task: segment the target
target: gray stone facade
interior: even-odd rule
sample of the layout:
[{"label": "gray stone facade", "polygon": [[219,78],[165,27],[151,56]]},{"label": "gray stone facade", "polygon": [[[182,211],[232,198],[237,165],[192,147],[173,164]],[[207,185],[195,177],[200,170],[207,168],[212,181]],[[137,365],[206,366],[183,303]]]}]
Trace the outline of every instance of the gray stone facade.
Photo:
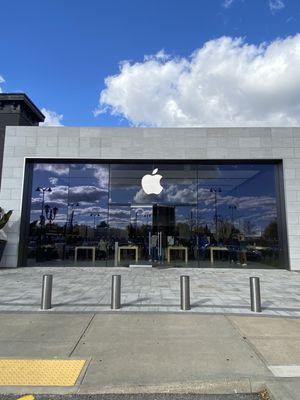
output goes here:
[{"label": "gray stone facade", "polygon": [[7,127],[6,131],[0,200],[0,204],[5,210],[10,209],[15,210],[6,229],[8,243],[1,263],[1,267],[16,267],[17,263],[21,210],[22,202],[24,168],[26,158],[68,158],[72,160],[79,159],[111,159],[162,160],[166,159],[179,160],[265,160],[282,160],[283,165],[285,202],[290,265],[291,270],[300,270],[300,128],[144,128],[35,127]]}]

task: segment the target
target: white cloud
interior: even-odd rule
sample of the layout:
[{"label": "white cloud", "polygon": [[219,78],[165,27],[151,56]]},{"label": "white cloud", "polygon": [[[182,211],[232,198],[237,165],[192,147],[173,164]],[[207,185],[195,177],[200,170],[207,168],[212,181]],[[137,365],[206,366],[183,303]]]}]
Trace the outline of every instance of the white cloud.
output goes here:
[{"label": "white cloud", "polygon": [[263,43],[256,45],[247,44],[242,38],[223,37],[207,42],[188,58],[168,57],[160,51],[158,56],[146,57],[143,62],[131,63],[127,61],[120,64],[120,72],[116,75],[107,77],[105,81],[106,87],[100,94],[99,105],[94,115],[107,112],[124,117],[134,125],[159,126],[250,125],[299,125],[300,118],[300,34],[293,37],[275,40],[269,44]]},{"label": "white cloud", "polygon": [[57,184],[59,180],[57,177],[49,177],[49,182],[52,183],[50,184],[54,186],[57,185]]},{"label": "white cloud", "polygon": [[69,174],[69,165],[67,164],[51,164],[41,163],[37,163],[36,165],[35,163],[34,170],[37,171],[47,171],[55,174],[61,176],[65,175],[68,176]]},{"label": "white cloud", "polygon": [[99,187],[107,189],[108,185],[109,177],[109,170],[108,166],[99,165],[93,164],[86,164],[81,168],[85,170],[88,169],[92,169],[93,171],[93,175],[98,181]]},{"label": "white cloud", "polygon": [[72,203],[80,202],[82,204],[98,203],[101,200],[107,201],[107,199],[108,191],[94,186],[88,185],[82,186],[84,185],[80,186],[75,186],[69,187],[69,202]]},{"label": "white cloud", "polygon": [[[285,3],[284,0],[267,0],[268,2],[269,7],[273,15],[274,14],[285,7]],[[231,7],[236,0],[223,0],[222,5],[223,8],[228,9]],[[239,0],[243,2],[245,0]]]},{"label": "white cloud", "polygon": [[222,4],[223,7],[225,8],[229,8],[232,4],[234,1],[235,0],[224,0]]},{"label": "white cloud", "polygon": [[[0,74],[0,84],[5,82],[5,80]],[[0,93],[2,93],[2,89],[0,86]]]},{"label": "white cloud", "polygon": [[269,6],[272,13],[274,13],[284,8],[285,6],[284,1],[282,0],[269,0]]},{"label": "white cloud", "polygon": [[45,108],[40,109],[45,116],[45,121],[42,123],[40,123],[40,126],[62,126],[62,124],[61,122],[63,118],[63,115],[61,114],[57,114],[56,112],[49,110],[48,110]]}]

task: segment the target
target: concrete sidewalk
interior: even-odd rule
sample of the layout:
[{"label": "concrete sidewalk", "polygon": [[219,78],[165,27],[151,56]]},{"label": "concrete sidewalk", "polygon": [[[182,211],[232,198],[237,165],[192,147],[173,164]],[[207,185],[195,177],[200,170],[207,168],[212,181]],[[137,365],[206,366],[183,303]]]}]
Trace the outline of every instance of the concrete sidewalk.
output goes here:
[{"label": "concrete sidewalk", "polygon": [[[139,313],[121,313],[117,311],[112,314],[0,314],[0,357],[8,358],[83,358],[88,360],[88,365],[81,375],[75,387],[70,388],[52,387],[1,387],[0,392],[5,393],[148,393],[163,392],[219,394],[256,392],[267,386],[274,395],[276,400],[299,400],[300,386],[300,319],[279,317],[207,315],[187,313],[183,314]],[[299,377],[283,377],[288,371],[290,375],[295,375]]]},{"label": "concrete sidewalk", "polygon": [[300,317],[300,273],[283,270],[258,270],[224,269],[172,268],[168,269],[146,268],[97,268],[87,267],[45,268],[32,268],[0,269],[0,312],[40,312],[41,287],[43,274],[53,274],[53,312],[64,312],[97,313],[110,312],[111,276],[115,274],[122,274],[122,312],[153,312],[180,313],[179,300],[179,285],[180,275],[190,275],[192,313],[252,314],[250,310],[249,281],[249,276],[259,276],[261,280],[261,287],[263,315],[290,317]]}]

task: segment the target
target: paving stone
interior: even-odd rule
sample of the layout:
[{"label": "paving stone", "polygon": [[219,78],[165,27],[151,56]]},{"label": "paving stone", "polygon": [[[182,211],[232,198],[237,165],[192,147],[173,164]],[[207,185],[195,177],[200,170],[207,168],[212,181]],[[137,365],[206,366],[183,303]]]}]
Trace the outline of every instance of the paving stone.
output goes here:
[{"label": "paving stone", "polygon": [[261,291],[263,311],[261,315],[289,317],[300,317],[300,273],[283,270],[237,270],[212,268],[208,269],[192,268],[145,269],[141,270],[125,268],[70,267],[66,268],[54,267],[28,267],[16,269],[0,269],[0,312],[17,311],[40,312],[41,285],[43,274],[53,274],[53,311],[84,312],[110,312],[110,298],[111,276],[115,274],[122,274],[122,301],[123,305],[121,312],[139,311],[156,312],[180,312],[180,293],[179,278],[183,273],[190,276],[191,294],[192,313],[205,313],[244,314],[255,315],[250,309],[249,286],[249,276],[259,276],[261,280]]}]

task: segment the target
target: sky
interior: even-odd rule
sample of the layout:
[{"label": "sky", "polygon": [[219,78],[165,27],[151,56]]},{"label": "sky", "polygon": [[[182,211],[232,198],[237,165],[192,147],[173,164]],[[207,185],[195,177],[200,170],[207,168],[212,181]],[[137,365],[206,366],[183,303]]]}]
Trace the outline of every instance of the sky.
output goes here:
[{"label": "sky", "polygon": [[47,125],[88,126],[159,126],[270,125],[300,125],[300,0],[69,0],[16,0],[0,2],[0,9],[2,37],[0,43],[0,92],[25,92],[45,114]]}]

